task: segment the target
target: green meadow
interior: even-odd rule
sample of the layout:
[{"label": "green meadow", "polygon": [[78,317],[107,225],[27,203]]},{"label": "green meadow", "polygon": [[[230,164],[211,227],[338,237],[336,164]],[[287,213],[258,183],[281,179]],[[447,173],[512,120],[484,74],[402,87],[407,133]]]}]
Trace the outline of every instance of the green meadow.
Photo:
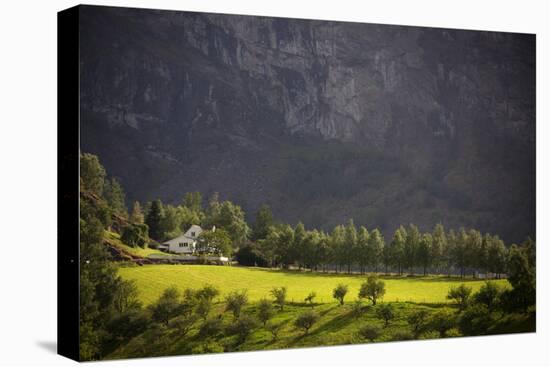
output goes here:
[{"label": "green meadow", "polygon": [[[143,266],[120,267],[119,274],[123,279],[136,281],[140,293],[139,297],[144,304],[150,304],[157,300],[163,291],[170,286],[175,286],[180,290],[187,288],[199,288],[207,284],[217,287],[221,293],[221,298],[231,291],[247,289],[249,301],[253,302],[265,298],[270,298],[270,290],[274,287],[287,287],[288,293],[287,298],[288,302],[303,302],[304,298],[311,292],[317,292],[316,303],[335,303],[331,293],[338,283],[348,284],[349,290],[345,300],[351,301],[356,299],[361,283],[366,279],[366,275],[354,275],[328,273],[291,271],[272,269],[240,267],[197,265],[145,265]],[[383,301],[389,302],[442,303],[448,303],[446,296],[450,287],[466,283],[476,292],[485,281],[466,278],[436,276],[414,277],[381,276],[386,285],[386,294]],[[508,286],[508,280],[497,280],[500,285]]]}]

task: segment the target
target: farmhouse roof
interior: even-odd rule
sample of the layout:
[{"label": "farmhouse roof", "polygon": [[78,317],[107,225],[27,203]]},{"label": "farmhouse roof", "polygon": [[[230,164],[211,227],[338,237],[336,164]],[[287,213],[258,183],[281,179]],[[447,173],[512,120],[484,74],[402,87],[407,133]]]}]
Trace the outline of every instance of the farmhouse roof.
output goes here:
[{"label": "farmhouse roof", "polygon": [[188,233],[193,232],[202,231],[202,229],[200,226],[196,225],[193,224],[185,233],[179,236],[164,242],[161,244],[177,244],[183,241],[188,240],[196,240],[196,237],[193,237],[189,235],[187,235]]}]

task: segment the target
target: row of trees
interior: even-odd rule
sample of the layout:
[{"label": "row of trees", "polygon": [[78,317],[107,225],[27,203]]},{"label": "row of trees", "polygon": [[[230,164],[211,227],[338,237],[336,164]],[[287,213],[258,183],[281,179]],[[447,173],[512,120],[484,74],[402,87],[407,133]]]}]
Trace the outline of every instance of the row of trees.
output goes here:
[{"label": "row of trees", "polygon": [[[315,229],[307,231],[300,222],[293,228],[289,225],[272,225],[268,228],[266,236],[250,248],[244,249],[242,255],[257,262],[264,263],[270,266],[284,266],[296,265],[302,268],[342,271],[350,272],[355,269],[364,274],[366,270],[377,272],[382,269],[387,273],[392,270],[400,274],[407,270],[411,274],[418,272],[450,273],[456,271],[463,277],[469,269],[475,277],[477,272],[492,273],[497,277],[506,272],[508,250],[503,241],[497,236],[489,234],[483,235],[475,229],[463,229],[446,231],[442,224],[437,224],[432,231],[423,233],[413,223],[406,227],[400,226],[395,232],[390,242],[386,242],[380,230],[375,228],[370,231],[363,226],[356,227],[352,219],[345,225],[338,225],[329,233]],[[527,248],[534,258],[535,244],[529,238],[521,246]]]},{"label": "row of trees", "polygon": [[[241,207],[229,201],[221,201],[215,192],[204,206],[202,194],[198,192],[186,193],[180,203],[175,205],[164,204],[159,200],[146,203],[144,207],[138,202],[134,202],[130,215],[126,211],[123,189],[115,179],[107,179],[105,171],[95,156],[84,153],[81,164],[82,183],[85,187],[104,197],[114,213],[129,219],[130,223],[122,230],[123,240],[130,245],[144,246],[150,242],[149,237],[156,241],[162,241],[178,236],[193,224],[198,224],[206,229],[217,228],[223,230],[231,240],[231,246],[224,246],[223,251],[227,256],[232,249],[239,250],[235,258],[244,265],[275,266],[287,267],[294,266],[316,270],[354,271],[365,272],[392,271],[398,273],[458,273],[464,277],[468,271],[475,277],[477,273],[492,274],[497,277],[506,272],[507,261],[509,250],[498,236],[472,229],[446,230],[442,224],[438,224],[429,232],[423,232],[414,224],[397,228],[390,240],[386,240],[379,229],[356,226],[352,218],[346,225],[338,225],[329,232],[317,229],[307,230],[301,222],[294,226],[276,222],[269,207],[265,205],[257,211],[254,226],[249,226]],[[534,258],[535,244],[528,238],[521,246],[529,249]]]}]

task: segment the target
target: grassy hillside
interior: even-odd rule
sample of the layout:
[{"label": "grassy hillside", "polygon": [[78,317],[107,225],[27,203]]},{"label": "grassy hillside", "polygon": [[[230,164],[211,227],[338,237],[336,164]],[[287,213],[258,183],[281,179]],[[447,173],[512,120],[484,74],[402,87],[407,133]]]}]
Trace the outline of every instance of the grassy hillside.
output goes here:
[{"label": "grassy hillside", "polygon": [[104,231],[104,241],[109,244],[119,249],[124,253],[131,254],[129,255],[145,258],[152,254],[165,255],[167,254],[159,250],[146,247],[145,248],[137,247],[132,247],[125,244],[121,241],[119,234],[112,232],[108,231]]},{"label": "grassy hillside", "polygon": [[[321,316],[318,321],[306,336],[302,330],[294,327],[294,321],[298,315],[311,309],[307,306],[287,305],[283,312],[276,312],[270,323],[283,324],[277,339],[273,340],[271,333],[260,324],[242,344],[238,343],[235,335],[226,335],[206,340],[200,338],[198,334],[201,322],[197,324],[189,334],[183,338],[174,329],[163,327],[148,331],[133,339],[127,344],[119,348],[109,355],[106,359],[115,359],[129,357],[142,357],[169,355],[196,354],[217,352],[261,350],[366,343],[367,341],[359,336],[358,332],[360,328],[366,325],[376,325],[381,327],[381,335],[375,342],[391,341],[397,333],[409,329],[406,318],[412,311],[420,307],[432,311],[441,306],[422,306],[406,303],[394,304],[398,316],[390,324],[387,328],[383,328],[383,322],[376,317],[374,307],[364,305],[363,314],[358,317],[353,311],[352,303],[339,306],[335,304],[326,304],[317,306],[313,309]],[[223,314],[223,325],[228,328],[234,321],[230,313],[223,313],[223,303],[218,304],[212,312],[212,316]],[[253,304],[244,309],[247,314],[255,315],[256,310]],[[430,334],[425,337],[437,337],[437,334]]]},{"label": "grassy hillside", "polygon": [[[198,288],[208,284],[218,287],[223,295],[234,290],[247,289],[250,301],[256,301],[262,298],[270,298],[269,292],[274,287],[286,286],[288,290],[288,295],[287,299],[291,302],[301,302],[312,291],[317,293],[316,303],[333,303],[332,291],[339,282],[349,285],[349,290],[346,300],[356,300],[360,285],[367,277],[358,275],[328,274],[277,270],[260,268],[190,265],[147,265],[139,267],[120,267],[119,274],[125,279],[134,279],[137,283],[141,299],[146,305],[154,302],[165,289],[173,285],[182,290],[186,288]],[[462,282],[467,282],[475,291],[483,284],[483,280],[477,280],[441,277],[385,277],[386,291],[385,301],[394,302],[442,303],[447,302],[445,298],[450,287],[458,285]],[[508,285],[507,280],[500,280],[501,285]]]},{"label": "grassy hillside", "polygon": [[[373,342],[385,342],[412,339],[411,328],[406,318],[420,308],[432,313],[444,308],[454,310],[454,307],[438,304],[419,304],[404,302],[393,303],[395,317],[386,328],[383,321],[375,315],[378,306],[371,306],[363,303],[360,314],[354,311],[354,301],[341,306],[334,303],[317,305],[313,309],[320,317],[307,334],[293,324],[299,315],[310,310],[310,306],[294,304],[285,306],[284,311],[276,311],[269,324],[283,325],[275,339],[266,327],[258,323],[244,342],[238,340],[238,337],[230,332],[230,328],[236,322],[230,312],[224,312],[224,302],[218,302],[210,313],[210,320],[222,317],[222,331],[214,337],[205,338],[200,336],[200,329],[205,321],[198,320],[187,335],[181,335],[177,328],[158,324],[113,351],[104,359],[134,358],[173,355],[212,353],[310,347],[366,343],[371,342],[360,335],[359,330],[365,326],[378,327],[380,334]],[[489,330],[489,334],[501,332],[513,333],[522,332],[531,332],[535,330],[534,319],[526,315],[513,315],[513,318],[506,318],[496,322],[493,330]],[[440,334],[432,330],[421,334],[418,339],[427,339],[440,338]],[[249,304],[242,312],[257,318],[257,308],[255,304]],[[462,336],[457,328],[452,328],[445,337]]]}]

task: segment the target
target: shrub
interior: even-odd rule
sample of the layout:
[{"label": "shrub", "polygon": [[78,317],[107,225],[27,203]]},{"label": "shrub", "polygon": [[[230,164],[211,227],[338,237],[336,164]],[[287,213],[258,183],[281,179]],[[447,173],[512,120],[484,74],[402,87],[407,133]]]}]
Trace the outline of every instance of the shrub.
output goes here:
[{"label": "shrub", "polygon": [[294,325],[298,328],[304,329],[304,335],[308,333],[310,328],[318,321],[319,317],[319,315],[313,311],[307,311],[307,312],[300,314],[297,318],[294,323]]},{"label": "shrub", "polygon": [[108,322],[106,326],[107,332],[109,332],[113,338],[120,340],[127,340],[142,333],[146,330],[150,323],[145,313],[138,310],[132,309],[116,316]]},{"label": "shrub", "polygon": [[367,282],[362,283],[359,293],[359,298],[366,298],[371,301],[375,306],[378,299],[384,296],[385,292],[385,284],[382,280],[378,280],[378,277],[375,275],[371,275],[367,278]]},{"label": "shrub", "polygon": [[192,348],[192,354],[205,354],[218,353],[222,353],[224,352],[224,348],[220,344],[215,342],[211,340],[209,340],[205,342],[202,342]]},{"label": "shrub", "polygon": [[[417,339],[421,340],[436,339],[440,337],[439,332],[438,332],[434,330],[429,330],[425,332],[424,332],[417,337]],[[447,332],[447,337],[451,337],[450,333],[452,329],[448,331]]]},{"label": "shrub", "polygon": [[195,309],[196,314],[202,318],[206,320],[211,310],[212,306],[212,302],[210,299],[206,298],[200,298],[196,304]]},{"label": "shrub", "polygon": [[262,299],[258,304],[258,318],[263,324],[265,328],[267,322],[273,315],[273,307],[270,301],[266,300],[267,299]]},{"label": "shrub", "polygon": [[462,313],[458,321],[458,325],[460,332],[464,335],[482,335],[486,334],[489,327],[493,324],[493,320],[491,316],[490,312],[488,308],[485,304],[475,304],[466,308]]},{"label": "shrub", "polygon": [[446,337],[446,332],[455,327],[456,323],[456,319],[455,315],[451,310],[447,309],[442,309],[435,312],[433,312],[429,318],[428,324],[430,330],[434,330],[438,332],[441,338]]},{"label": "shrub", "polygon": [[196,296],[196,292],[193,290],[188,288],[183,291],[183,299],[181,307],[181,312],[183,315],[187,315],[191,314],[193,310],[196,306],[198,302],[198,300]]},{"label": "shrub", "polygon": [[337,299],[340,305],[343,305],[344,303],[344,299],[348,291],[348,286],[343,284],[338,284],[336,288],[334,288],[333,293],[333,298]]},{"label": "shrub", "polygon": [[215,337],[222,333],[223,327],[223,323],[221,319],[222,318],[217,317],[215,318],[209,319],[204,322],[201,327],[198,334],[201,338],[204,338]]},{"label": "shrub", "polygon": [[351,312],[350,312],[353,317],[357,318],[361,316],[363,314],[364,310],[363,304],[362,304],[360,300],[356,300],[358,301],[354,302],[352,308]]},{"label": "shrub", "polygon": [[116,310],[120,313],[131,310],[136,310],[141,309],[142,305],[138,298],[139,293],[138,288],[134,280],[121,280],[118,286],[113,293],[113,303]]},{"label": "shrub", "polygon": [[284,323],[276,323],[272,322],[266,325],[266,329],[272,334],[272,339],[273,341],[277,340],[278,336],[278,335],[280,331],[284,325]]},{"label": "shrub", "polygon": [[446,332],[446,337],[450,338],[451,337],[458,337],[462,336],[462,335],[456,327],[454,327],[450,329]]},{"label": "shrub", "polygon": [[286,302],[287,291],[286,287],[282,287],[278,288],[275,287],[270,291],[271,295],[275,298],[274,302],[279,306],[280,310],[281,311],[282,311]]},{"label": "shrub", "polygon": [[152,319],[157,322],[161,322],[167,325],[169,320],[173,317],[180,313],[181,304],[179,301],[179,291],[174,287],[170,287],[165,290],[159,298],[156,303],[151,306],[152,314]]},{"label": "shrub", "polygon": [[128,224],[122,231],[121,240],[129,246],[134,247],[138,246],[142,248],[146,246],[149,241],[148,234],[148,226],[145,224],[141,224],[136,223],[132,224]]},{"label": "shrub", "polygon": [[459,285],[461,286],[456,287],[452,287],[449,291],[447,295],[447,299],[452,300],[458,305],[460,311],[464,310],[467,306],[470,299],[470,296],[472,292],[472,288],[468,287],[464,284]]},{"label": "shrub", "polygon": [[412,328],[412,332],[415,338],[420,338],[418,337],[430,327],[428,323],[429,319],[429,312],[424,309],[419,309],[421,310],[416,310],[409,315],[408,314],[407,321]]},{"label": "shrub", "polygon": [[228,331],[233,334],[237,334],[238,338],[238,344],[242,344],[251,333],[252,333],[253,329],[257,327],[257,322],[254,318],[249,315],[242,314],[230,327]]},{"label": "shrub", "polygon": [[487,281],[479,290],[473,297],[475,302],[486,306],[489,312],[493,310],[499,303],[500,297],[502,293],[502,289],[494,282]]},{"label": "shrub", "polygon": [[168,326],[173,329],[177,330],[179,336],[183,336],[187,335],[198,319],[197,315],[187,315],[183,316],[179,316],[171,320],[170,321]]},{"label": "shrub", "polygon": [[220,291],[215,287],[211,285],[205,285],[204,287],[196,291],[195,292],[195,297],[199,299],[206,299],[210,301],[213,301],[215,297],[217,297],[220,293]]},{"label": "shrub", "polygon": [[308,296],[304,299],[305,302],[310,304],[311,307],[313,307],[313,300],[315,299],[316,295],[316,293],[314,292],[310,292]]},{"label": "shrub", "polygon": [[527,312],[529,307],[536,304],[536,270],[534,261],[535,257],[534,249],[535,249],[534,242],[528,239],[524,245],[520,247],[512,245],[509,250],[507,265],[508,280],[513,289],[507,291],[506,301],[509,310]]},{"label": "shrub", "polygon": [[388,326],[390,321],[394,319],[395,315],[394,307],[389,303],[385,303],[381,305],[379,305],[376,309],[376,314],[378,318],[384,321],[384,327]]},{"label": "shrub", "polygon": [[410,332],[406,330],[397,330],[392,334],[391,339],[393,341],[402,341],[413,340],[415,339],[413,334]]},{"label": "shrub", "polygon": [[234,318],[238,318],[240,315],[242,307],[248,302],[247,290],[244,290],[240,292],[236,291],[229,293],[226,297],[226,304],[225,311],[232,311]]},{"label": "shrub", "polygon": [[376,338],[377,338],[381,335],[381,331],[380,327],[373,325],[366,325],[359,330],[359,336],[370,341],[370,342],[374,342]]}]

